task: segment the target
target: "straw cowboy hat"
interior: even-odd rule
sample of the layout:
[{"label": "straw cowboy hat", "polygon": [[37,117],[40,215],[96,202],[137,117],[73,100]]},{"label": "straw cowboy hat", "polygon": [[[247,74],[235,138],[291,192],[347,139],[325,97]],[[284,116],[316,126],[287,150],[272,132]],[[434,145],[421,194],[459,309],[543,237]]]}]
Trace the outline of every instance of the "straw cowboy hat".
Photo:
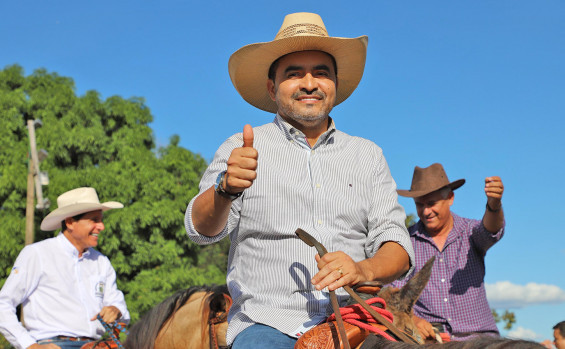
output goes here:
[{"label": "straw cowboy hat", "polygon": [[337,92],[335,106],[348,98],[360,82],[364,70],[368,40],[368,36],[362,36],[355,38],[330,37],[320,16],[313,13],[294,13],[286,16],[280,29],[273,41],[251,44],[243,47],[233,53],[229,60],[228,67],[232,83],[240,95],[249,103],[258,108],[269,112],[276,113],[278,108],[276,104],[270,97],[267,88],[268,71],[273,62],[284,55],[294,52],[310,50],[316,50],[325,52],[333,56],[336,62],[339,82]]},{"label": "straw cowboy hat", "polygon": [[465,179],[460,179],[450,183],[442,165],[438,163],[435,163],[426,168],[415,167],[411,186],[411,190],[397,190],[397,192],[400,196],[407,197],[420,197],[445,187],[448,187],[454,190],[460,187],[465,183]]},{"label": "straw cowboy hat", "polygon": [[68,191],[60,195],[57,199],[57,204],[58,208],[53,211],[46,216],[41,223],[40,229],[44,231],[52,231],[61,228],[61,222],[66,218],[75,216],[87,212],[99,210],[106,211],[111,209],[124,208],[123,204],[113,201],[100,203],[95,189],[90,187],[82,187]]}]

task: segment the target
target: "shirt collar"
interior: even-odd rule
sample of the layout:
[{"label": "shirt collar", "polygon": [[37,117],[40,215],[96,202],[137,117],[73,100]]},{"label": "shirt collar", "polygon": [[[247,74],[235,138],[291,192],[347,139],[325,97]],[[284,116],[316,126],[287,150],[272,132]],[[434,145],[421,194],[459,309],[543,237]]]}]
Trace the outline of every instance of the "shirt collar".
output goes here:
[{"label": "shirt collar", "polygon": [[[57,238],[59,241],[65,253],[69,255],[74,257],[79,258],[79,252],[76,247],[72,244],[64,234],[62,231],[58,234]],[[90,248],[83,252],[82,256],[80,258],[82,258],[87,257],[90,253]]]},{"label": "shirt collar", "polygon": [[[308,143],[306,137],[302,131],[293,126],[285,120],[277,113],[273,122],[283,133],[288,141],[295,141],[310,148]],[[316,144],[312,149],[322,145],[323,144],[328,144],[332,142],[334,138],[336,129],[333,119],[329,116],[329,125],[328,130],[321,135],[318,140]]]},{"label": "shirt collar", "polygon": [[[460,230],[459,226],[463,223],[461,217],[451,211],[450,213],[453,219],[453,226],[446,240],[446,243],[456,239],[460,237],[451,233],[454,231],[458,231]],[[411,232],[411,236],[416,236],[423,239],[431,241],[433,240],[426,230],[424,224],[419,220],[417,224],[417,228]]]}]

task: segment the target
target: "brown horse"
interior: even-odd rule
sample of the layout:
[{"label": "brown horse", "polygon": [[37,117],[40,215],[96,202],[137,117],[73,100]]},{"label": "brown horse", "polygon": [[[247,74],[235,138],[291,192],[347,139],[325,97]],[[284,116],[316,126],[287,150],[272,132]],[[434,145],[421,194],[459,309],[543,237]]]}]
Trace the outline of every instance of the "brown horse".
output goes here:
[{"label": "brown horse", "polygon": [[[225,284],[220,286],[197,286],[179,291],[150,310],[138,321],[132,327],[124,344],[125,349],[193,349],[226,347],[225,336],[227,328],[226,314],[232,304]],[[212,346],[210,345],[212,337]]]}]

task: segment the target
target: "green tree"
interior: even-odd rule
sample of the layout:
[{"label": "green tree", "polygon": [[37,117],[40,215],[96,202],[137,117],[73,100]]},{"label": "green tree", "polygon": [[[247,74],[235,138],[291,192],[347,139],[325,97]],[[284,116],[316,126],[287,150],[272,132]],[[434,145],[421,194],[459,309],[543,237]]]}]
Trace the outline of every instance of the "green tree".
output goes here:
[{"label": "green tree", "polygon": [[417,216],[411,213],[406,216],[405,222],[405,226],[408,228],[413,225],[417,222]]},{"label": "green tree", "polygon": [[512,327],[516,322],[516,318],[514,313],[508,310],[506,310],[500,315],[495,309],[491,309],[493,315],[496,323],[502,322],[504,323],[504,327],[502,327],[506,330],[510,330]]},{"label": "green tree", "polygon": [[106,229],[101,235],[98,249],[109,257],[118,275],[118,286],[126,295],[126,300],[134,322],[145,311],[176,291],[190,286],[208,283],[225,283],[227,244],[218,244],[202,247],[191,242],[184,231],[184,212],[189,201],[198,191],[198,183],[207,163],[203,158],[179,146],[179,136],[173,136],[167,146],[156,148],[151,128],[152,114],[142,98],[125,99],[115,95],[103,100],[96,91],[88,91],[82,97],[75,94],[74,80],[40,69],[25,77],[22,67],[15,65],[0,71],[0,212],[0,250],[0,286],[4,284],[16,257],[24,245],[27,163],[29,142],[26,119],[41,119],[44,125],[36,131],[38,149],[46,149],[50,155],[41,164],[41,170],[49,172],[50,184],[44,188],[44,195],[52,202],[50,210],[35,212],[35,242],[53,236],[55,232],[41,232],[38,225],[48,212],[56,207],[57,196],[70,189],[82,186],[96,187],[101,201],[115,200],[124,203],[125,209],[111,211],[104,219]]}]

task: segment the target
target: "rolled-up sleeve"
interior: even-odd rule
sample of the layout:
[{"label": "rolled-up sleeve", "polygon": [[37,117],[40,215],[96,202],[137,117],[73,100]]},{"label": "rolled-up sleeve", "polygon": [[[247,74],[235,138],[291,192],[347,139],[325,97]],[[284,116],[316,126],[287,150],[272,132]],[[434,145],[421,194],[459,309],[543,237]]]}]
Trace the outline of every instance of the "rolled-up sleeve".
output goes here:
[{"label": "rolled-up sleeve", "polygon": [[373,186],[373,200],[369,214],[368,220],[369,232],[366,247],[366,254],[370,257],[374,255],[380,246],[386,242],[395,242],[402,246],[408,255],[410,260],[410,269],[402,277],[406,276],[412,272],[415,264],[414,250],[405,223],[406,215],[403,207],[399,204],[396,189],[396,184],[391,174],[387,163],[380,149],[378,149],[373,175],[374,179]]},{"label": "rolled-up sleeve", "polygon": [[200,195],[211,187],[215,185],[216,179],[219,174],[227,169],[227,161],[233,149],[241,145],[243,141],[242,133],[239,133],[231,137],[223,143],[217,151],[211,163],[206,170],[201,179],[199,186],[199,193],[190,202],[187,207],[185,214],[185,229],[190,239],[194,242],[201,245],[211,244],[219,241],[228,235],[230,231],[235,230],[239,222],[241,205],[241,197],[233,201],[227,223],[218,235],[211,237],[206,236],[199,233],[194,226],[193,221],[193,206],[195,201]]}]

